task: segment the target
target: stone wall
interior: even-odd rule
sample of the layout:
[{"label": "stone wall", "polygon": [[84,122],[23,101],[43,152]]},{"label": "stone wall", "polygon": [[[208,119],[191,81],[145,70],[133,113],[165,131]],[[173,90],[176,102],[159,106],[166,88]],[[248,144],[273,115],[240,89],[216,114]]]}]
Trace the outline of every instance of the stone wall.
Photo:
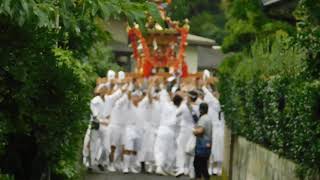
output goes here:
[{"label": "stone wall", "polygon": [[233,147],[232,170],[232,180],[299,180],[295,175],[295,171],[296,165],[292,162],[286,159],[280,157],[276,154],[268,150],[261,146],[246,140],[245,138],[239,137],[235,137],[234,140]]}]

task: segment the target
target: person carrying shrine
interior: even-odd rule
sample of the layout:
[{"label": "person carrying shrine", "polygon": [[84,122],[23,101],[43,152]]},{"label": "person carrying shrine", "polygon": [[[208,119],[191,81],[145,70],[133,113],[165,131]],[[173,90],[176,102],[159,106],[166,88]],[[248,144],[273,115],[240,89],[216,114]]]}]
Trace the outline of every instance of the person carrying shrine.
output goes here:
[{"label": "person carrying shrine", "polygon": [[136,169],[140,166],[139,162],[140,162],[137,158],[138,153],[141,149],[142,139],[142,130],[139,124],[142,120],[138,118],[140,118],[139,111],[140,113],[139,106],[140,101],[141,103],[142,97],[143,95],[141,91],[136,89],[137,90],[134,90],[128,94],[128,101],[124,102],[123,106],[127,106],[128,108],[126,113],[127,123],[125,130],[124,143],[124,152],[123,150],[124,160],[123,173],[127,173],[132,172],[132,173],[136,173],[140,172]]},{"label": "person carrying shrine", "polygon": [[156,166],[157,166],[156,171],[157,174],[162,175],[173,174],[175,162],[176,146],[176,139],[178,127],[178,118],[179,114],[177,114],[177,109],[181,104],[183,100],[183,96],[176,94],[172,94],[172,100],[164,88],[160,93],[161,114],[160,121],[160,125],[158,129],[157,136],[155,144],[155,150],[154,150]]},{"label": "person carrying shrine", "polygon": [[[113,171],[117,168],[117,169],[121,169],[121,160],[123,144],[124,135],[126,134],[121,130],[125,127],[127,119],[122,113],[127,111],[127,106],[123,106],[123,101],[124,101],[128,98],[126,94],[124,94],[117,100],[116,100],[112,109],[110,117],[109,132],[108,136],[110,139],[110,147],[111,151],[110,158],[110,170]],[[125,83],[125,73],[121,71],[118,74],[117,85],[118,83],[117,88],[121,88],[122,93],[126,92],[127,86]]]},{"label": "person carrying shrine", "polygon": [[207,105],[209,106],[208,115],[211,118],[212,122],[212,147],[210,160],[209,167],[209,174],[212,174],[220,176],[222,173],[223,149],[224,151],[224,124],[223,115],[221,111],[220,104],[219,100],[216,98],[206,85],[205,84],[202,88],[202,89],[204,93],[204,101],[209,104]]},{"label": "person carrying shrine", "polygon": [[193,157],[185,152],[186,146],[189,140],[193,135],[192,130],[194,126],[198,119],[197,110],[196,112],[195,108],[198,109],[198,105],[194,106],[198,98],[198,95],[196,91],[189,91],[187,94],[187,101],[183,102],[180,106],[178,110],[178,114],[182,113],[181,114],[180,119],[180,125],[179,123],[180,129],[179,134],[177,138],[177,152],[176,159],[177,171],[175,175],[177,177],[184,175],[189,175],[190,172],[193,171]]},{"label": "person carrying shrine", "polygon": [[100,124],[103,123],[107,123],[107,122],[104,111],[105,107],[105,93],[108,89],[106,85],[102,84],[96,88],[95,92],[95,96],[91,101],[90,103],[91,117],[90,123],[87,130],[84,141],[83,152],[83,160],[85,165],[90,169],[95,166],[98,166],[100,170],[104,170],[104,165],[107,165],[107,159],[106,157],[102,158],[103,152],[107,153],[108,150],[103,148],[103,139],[104,141],[103,133],[99,130],[100,128]]}]

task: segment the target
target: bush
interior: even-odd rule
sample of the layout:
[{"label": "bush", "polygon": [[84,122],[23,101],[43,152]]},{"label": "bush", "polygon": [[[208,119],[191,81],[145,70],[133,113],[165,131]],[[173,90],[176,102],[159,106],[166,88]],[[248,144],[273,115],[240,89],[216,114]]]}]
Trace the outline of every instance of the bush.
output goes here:
[{"label": "bush", "polygon": [[253,44],[250,51],[246,53],[238,53],[226,58],[219,68],[219,74],[220,78],[219,89],[221,93],[221,101],[228,125],[236,134],[241,135],[252,141],[262,145],[281,155],[293,160],[303,166],[319,171],[320,153],[320,140],[319,136],[320,132],[320,80],[311,78],[307,70],[308,65],[305,60],[306,52],[297,47],[287,38],[279,38],[275,41],[259,40]]},{"label": "bush", "polygon": [[294,31],[294,27],[291,25],[285,22],[268,18],[264,12],[263,7],[261,1],[235,0],[223,0],[223,6],[225,11],[226,17],[226,22],[225,31],[227,32],[222,44],[222,48],[224,52],[241,51],[246,49],[250,47],[252,43],[254,43],[257,38],[262,39],[267,36],[274,36],[277,31],[283,31],[291,35]]},{"label": "bush", "polygon": [[[107,60],[103,56],[109,53],[98,43],[106,43],[110,34],[101,27],[101,22],[105,22],[111,17],[117,18],[122,17],[128,19],[129,23],[138,22],[142,25],[145,18],[145,10],[150,10],[152,15],[157,15],[156,19],[161,23],[156,5],[151,3],[139,3],[128,0],[116,1],[93,0],[87,1],[77,1],[61,0],[57,1],[33,0],[0,1],[0,87],[0,174],[7,174],[17,180],[56,179],[80,179],[79,175],[81,171],[80,159],[82,140],[89,116],[88,105],[92,91],[92,78],[103,71],[103,66],[110,65],[110,61],[100,64],[97,60]],[[92,52],[95,47],[96,51]],[[0,176],[4,178],[8,176]]]}]

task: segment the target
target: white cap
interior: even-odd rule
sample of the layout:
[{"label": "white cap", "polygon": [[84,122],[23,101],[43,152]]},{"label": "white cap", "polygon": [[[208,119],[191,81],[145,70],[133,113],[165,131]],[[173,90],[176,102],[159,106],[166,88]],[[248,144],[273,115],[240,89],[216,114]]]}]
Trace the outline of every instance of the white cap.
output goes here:
[{"label": "white cap", "polygon": [[210,73],[207,69],[205,70],[204,70],[203,74],[203,78],[204,80],[209,78],[210,77]]},{"label": "white cap", "polygon": [[173,80],[177,79],[173,76],[170,77],[166,80],[169,82],[175,81]]},{"label": "white cap", "polygon": [[107,74],[108,81],[109,80],[115,79],[115,75],[116,75],[114,71],[113,70],[109,70]]},{"label": "white cap", "polygon": [[175,86],[172,87],[171,92],[174,93],[179,89],[179,87],[175,85]]},{"label": "white cap", "polygon": [[142,96],[143,95],[141,91],[140,90],[137,90],[133,91],[131,95],[134,96]]},{"label": "white cap", "polygon": [[119,71],[118,74],[118,79],[121,80],[125,79],[125,72],[121,71]]}]

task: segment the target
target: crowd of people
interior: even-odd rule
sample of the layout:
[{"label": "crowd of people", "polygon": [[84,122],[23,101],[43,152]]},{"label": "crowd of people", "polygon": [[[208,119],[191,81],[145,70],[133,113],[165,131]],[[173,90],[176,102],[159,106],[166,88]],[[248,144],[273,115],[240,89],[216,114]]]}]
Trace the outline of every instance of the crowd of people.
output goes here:
[{"label": "crowd of people", "polygon": [[210,174],[221,175],[223,158],[224,120],[217,97],[218,93],[214,90],[214,86],[208,81],[210,77],[207,70],[203,77],[183,80],[173,76],[168,78],[154,76],[147,79],[143,78],[126,77],[125,73],[121,71],[116,73],[110,69],[107,74],[107,81],[98,83],[94,93],[95,95],[91,101],[90,106],[92,116],[84,139],[83,158],[84,164],[90,169],[98,167],[101,171],[107,170],[111,172],[119,171],[125,173],[136,173],[143,172],[177,176],[188,175],[192,178],[202,178],[209,179]]}]

